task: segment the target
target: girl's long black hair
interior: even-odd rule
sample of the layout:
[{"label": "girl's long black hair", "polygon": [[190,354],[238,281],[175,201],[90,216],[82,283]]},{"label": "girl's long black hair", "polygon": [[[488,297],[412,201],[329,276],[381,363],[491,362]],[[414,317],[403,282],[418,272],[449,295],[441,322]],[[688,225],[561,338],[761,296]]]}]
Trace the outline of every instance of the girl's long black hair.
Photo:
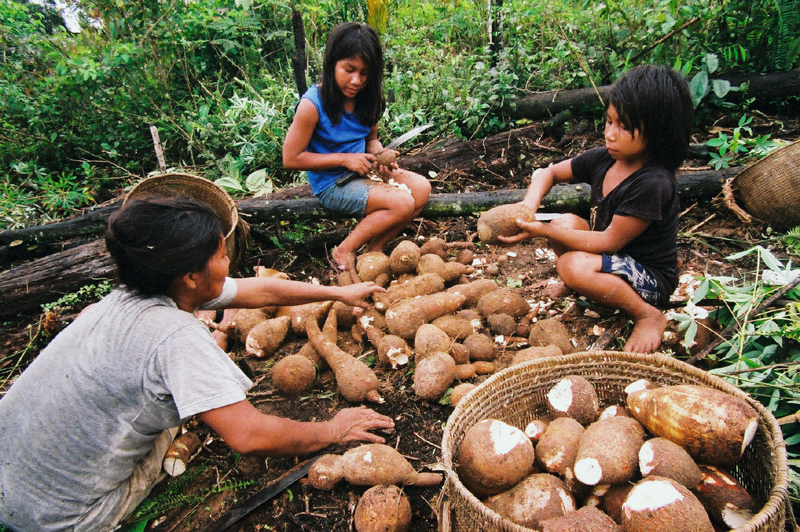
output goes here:
[{"label": "girl's long black hair", "polygon": [[105,236],[106,246],[116,265],[120,281],[130,289],[147,296],[166,294],[173,280],[185,274],[202,271],[219,248],[223,235],[222,224],[213,210],[208,205],[182,195],[130,199],[110,217]]},{"label": "girl's long black hair", "polygon": [[335,78],[335,66],[338,61],[359,56],[368,66],[369,71],[366,85],[355,97],[355,115],[362,124],[372,126],[378,122],[383,112],[385,103],[382,89],[384,64],[382,49],[378,34],[371,26],[361,23],[349,22],[338,25],[329,35],[323,60],[322,79],[320,91],[323,109],[334,125],[339,123],[343,109],[343,95],[337,85]]},{"label": "girl's long black hair", "polygon": [[652,163],[675,172],[684,161],[688,150],[693,122],[693,107],[688,84],[681,74],[669,67],[652,65],[646,65],[631,69],[615,82],[610,91],[608,99],[615,108],[623,124],[631,132],[638,130],[646,142],[646,150]]}]

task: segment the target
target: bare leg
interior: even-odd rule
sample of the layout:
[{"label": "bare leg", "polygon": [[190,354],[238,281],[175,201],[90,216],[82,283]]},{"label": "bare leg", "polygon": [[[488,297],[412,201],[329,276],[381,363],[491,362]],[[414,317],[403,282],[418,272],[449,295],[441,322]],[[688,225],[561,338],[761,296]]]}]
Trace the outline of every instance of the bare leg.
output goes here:
[{"label": "bare leg", "polygon": [[427,202],[431,188],[430,184],[424,177],[409,171],[400,170],[393,172],[392,177],[399,183],[406,185],[411,192],[394,186],[378,183],[372,187],[368,200],[365,216],[339,246],[332,252],[333,259],[340,265],[345,265],[348,254],[354,253],[366,243],[368,251],[383,251],[384,246],[410,223],[421,211]]},{"label": "bare leg", "polygon": [[[550,224],[562,228],[574,230],[589,230],[589,226],[585,220],[573,214],[566,214],[553,220]],[[572,294],[572,289],[565,284],[563,280],[547,286],[544,291],[545,296],[556,299]],[[557,242],[548,241],[555,254],[559,257],[570,250]]]},{"label": "bare leg", "polygon": [[634,289],[624,280],[616,275],[600,272],[603,258],[599,255],[575,251],[565,253],[560,257],[557,266],[559,275],[568,287],[596,302],[621,310],[630,316],[634,323],[634,329],[624,347],[625,351],[647,353],[654,351],[660,346],[662,336],[667,324],[667,319],[660,310],[644,301]]}]

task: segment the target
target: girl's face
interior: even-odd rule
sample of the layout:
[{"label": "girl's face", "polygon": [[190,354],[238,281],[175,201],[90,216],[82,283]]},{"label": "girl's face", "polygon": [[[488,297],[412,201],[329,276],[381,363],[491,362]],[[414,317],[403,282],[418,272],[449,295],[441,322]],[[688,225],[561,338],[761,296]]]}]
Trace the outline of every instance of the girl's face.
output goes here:
[{"label": "girl's face", "polygon": [[221,295],[225,279],[229,272],[229,268],[230,260],[227,254],[227,249],[225,240],[221,237],[219,247],[215,253],[209,260],[204,269],[200,273],[197,284],[197,289],[201,292],[203,301],[209,301]]},{"label": "girl's face", "polygon": [[610,155],[616,160],[627,162],[639,162],[646,158],[646,142],[639,130],[630,131],[623,125],[613,104],[609,104],[606,115],[605,126],[605,143]]},{"label": "girl's face", "polygon": [[352,99],[366,86],[368,73],[368,64],[361,58],[357,56],[355,57],[347,58],[337,61],[334,68],[334,75],[336,83],[338,87],[346,99]]}]

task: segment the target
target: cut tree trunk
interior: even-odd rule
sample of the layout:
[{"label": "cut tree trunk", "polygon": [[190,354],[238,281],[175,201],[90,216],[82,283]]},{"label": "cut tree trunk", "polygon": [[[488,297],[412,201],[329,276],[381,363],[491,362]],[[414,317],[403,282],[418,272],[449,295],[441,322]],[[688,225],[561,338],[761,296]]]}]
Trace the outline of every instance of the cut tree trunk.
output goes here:
[{"label": "cut tree trunk", "polygon": [[3,296],[0,305],[0,315],[5,316],[35,309],[41,305],[55,300],[64,295],[73,291],[94,280],[110,280],[114,274],[114,264],[106,250],[104,240],[97,240],[69,250],[57,253],[13,268],[0,274],[0,292]]},{"label": "cut tree trunk", "polygon": [[[538,120],[554,116],[560,112],[570,110],[577,113],[588,112],[602,107],[600,96],[605,102],[611,85],[599,86],[597,93],[591,88],[549,91],[525,96],[518,99],[506,111],[513,119],[525,118]],[[744,95],[755,98],[760,101],[768,101],[800,94],[800,71],[778,72],[763,74],[721,76],[717,78],[729,81],[732,87],[738,87],[744,83],[749,83],[748,92],[730,92],[725,98],[734,101],[740,100]]]},{"label": "cut tree trunk", "polygon": [[[0,291],[3,295],[0,305],[0,317],[35,309],[79,288],[92,280],[109,279],[113,276],[114,267],[101,239],[18,266],[0,274]],[[458,217],[478,214],[494,206],[520,201],[524,197],[525,189],[504,189],[488,192],[433,194],[421,215],[425,218]],[[316,198],[274,201],[259,199],[242,200],[238,205],[243,216],[254,228],[258,224],[293,219],[338,218],[331,212],[323,209]],[[678,177],[680,198],[684,205],[700,200],[711,199],[720,193],[724,180],[736,174],[735,168],[722,171],[714,170],[681,172]],[[584,215],[588,209],[590,187],[586,185],[556,185],[542,202],[542,212],[568,212]]]}]

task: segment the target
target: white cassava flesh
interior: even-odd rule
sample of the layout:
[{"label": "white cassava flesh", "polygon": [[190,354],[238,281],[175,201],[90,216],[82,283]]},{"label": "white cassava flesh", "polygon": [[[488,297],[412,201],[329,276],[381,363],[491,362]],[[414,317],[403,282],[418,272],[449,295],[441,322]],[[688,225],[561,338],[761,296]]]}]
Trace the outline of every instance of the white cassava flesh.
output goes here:
[{"label": "white cassava flesh", "polygon": [[680,531],[703,532],[713,532],[713,527],[700,501],[686,488],[673,480],[661,477],[649,477],[637,483],[629,492],[622,506],[621,519],[624,532],[671,532]]}]

